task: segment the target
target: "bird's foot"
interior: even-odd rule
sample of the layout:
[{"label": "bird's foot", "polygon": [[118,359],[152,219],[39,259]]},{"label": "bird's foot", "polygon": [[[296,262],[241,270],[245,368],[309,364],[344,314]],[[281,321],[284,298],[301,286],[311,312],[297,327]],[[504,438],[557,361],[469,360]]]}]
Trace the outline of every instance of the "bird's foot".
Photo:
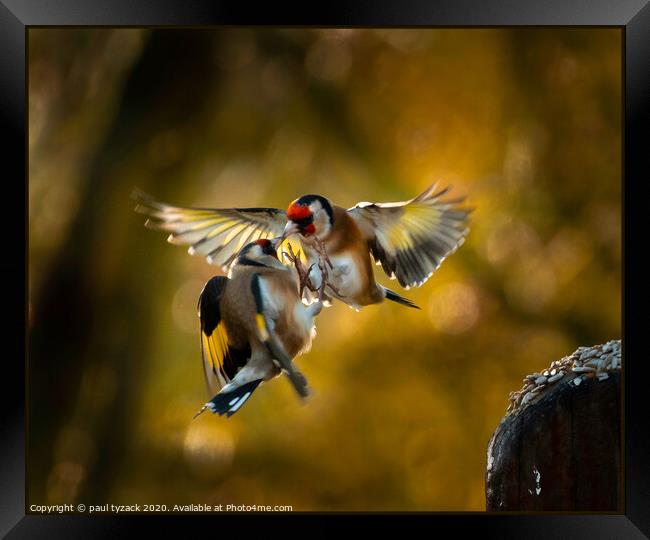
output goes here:
[{"label": "bird's foot", "polygon": [[316,242],[316,250],[319,254],[319,258],[322,258],[326,262],[330,269],[334,268],[333,264],[330,259],[327,253],[326,247],[324,243],[321,239],[316,236],[315,238]]},{"label": "bird's foot", "polygon": [[316,235],[315,248],[319,256],[318,267],[321,273],[321,285],[319,289],[319,302],[323,302],[326,296],[325,291],[328,286],[335,294],[339,295],[338,291],[329,281],[329,270],[334,268],[334,267],[327,253],[325,245]]},{"label": "bird's foot", "polygon": [[327,286],[336,296],[343,297],[344,295],[335,287],[330,283],[328,283]]},{"label": "bird's foot", "polygon": [[306,271],[300,259],[300,251],[296,254],[293,250],[290,244],[286,246],[289,252],[283,251],[283,256],[293,263],[299,278],[299,294],[301,298],[305,288],[307,288],[314,293],[318,290],[313,284],[309,276],[314,265],[311,265]]}]

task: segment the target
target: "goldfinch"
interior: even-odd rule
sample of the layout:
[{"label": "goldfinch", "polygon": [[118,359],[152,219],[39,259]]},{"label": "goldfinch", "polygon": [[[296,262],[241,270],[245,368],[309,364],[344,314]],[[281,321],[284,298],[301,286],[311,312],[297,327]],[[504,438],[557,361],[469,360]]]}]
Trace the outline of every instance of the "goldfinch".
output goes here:
[{"label": "goldfinch", "polygon": [[209,263],[228,269],[239,247],[248,241],[260,238],[297,238],[310,266],[309,280],[318,289],[325,278],[326,298],[334,297],[356,309],[388,299],[409,307],[417,307],[414,303],[376,282],[372,268],[371,256],[391,279],[396,279],[403,288],[418,287],[425,283],[442,262],[463,243],[468,231],[470,209],[462,206],[463,198],[449,199],[444,197],[450,188],[437,190],[434,184],[414,198],[406,201],[386,203],[362,202],[347,210],[333,204],[325,197],[318,195],[305,195],[293,201],[286,212],[275,208],[200,209],[175,207],[157,201],[141,192],[135,192],[134,197],[142,203],[135,210],[149,215],[146,226],[171,233],[167,240],[172,244],[189,245],[189,253],[205,256]]},{"label": "goldfinch", "polygon": [[230,277],[216,276],[209,280],[200,295],[198,306],[200,320],[202,355],[206,382],[211,393],[221,389],[196,415],[208,409],[217,414],[230,416],[237,412],[260,384],[285,372],[302,398],[309,394],[306,378],[293,366],[293,358],[309,350],[315,333],[314,318],[322,310],[319,302],[306,306],[299,296],[296,275],[290,266],[283,265],[277,257],[278,240],[259,239],[245,246],[238,254],[232,267]]}]

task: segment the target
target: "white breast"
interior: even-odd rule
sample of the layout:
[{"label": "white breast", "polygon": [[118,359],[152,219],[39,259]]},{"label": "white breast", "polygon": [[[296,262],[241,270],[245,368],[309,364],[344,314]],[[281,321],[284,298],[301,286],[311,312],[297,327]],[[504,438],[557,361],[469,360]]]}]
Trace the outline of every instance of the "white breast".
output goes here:
[{"label": "white breast", "polygon": [[[346,254],[329,257],[334,267],[335,268],[329,270],[328,280],[339,292],[341,296],[335,295],[329,288],[327,293],[338,297],[343,300],[348,297],[354,297],[360,292],[362,284],[360,272],[353,258]],[[310,257],[309,264],[316,263],[310,274],[310,278],[316,287],[320,287],[321,281],[321,274],[318,265],[318,257],[315,253],[314,256]]]}]

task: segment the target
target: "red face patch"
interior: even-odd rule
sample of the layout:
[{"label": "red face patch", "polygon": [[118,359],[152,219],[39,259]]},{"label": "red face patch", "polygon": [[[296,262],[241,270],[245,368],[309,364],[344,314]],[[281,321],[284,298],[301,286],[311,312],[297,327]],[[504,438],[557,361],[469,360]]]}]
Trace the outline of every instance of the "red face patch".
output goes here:
[{"label": "red face patch", "polygon": [[296,220],[303,219],[312,215],[312,213],[308,206],[298,205],[294,200],[289,206],[287,210],[287,215],[288,219],[292,220]]},{"label": "red face patch", "polygon": [[268,239],[260,239],[253,242],[257,245],[260,246],[262,253],[277,258],[277,254],[272,242]]},{"label": "red face patch", "polygon": [[303,234],[308,234],[310,235],[315,233],[316,232],[316,228],[314,224],[312,223],[302,229],[301,232]]}]

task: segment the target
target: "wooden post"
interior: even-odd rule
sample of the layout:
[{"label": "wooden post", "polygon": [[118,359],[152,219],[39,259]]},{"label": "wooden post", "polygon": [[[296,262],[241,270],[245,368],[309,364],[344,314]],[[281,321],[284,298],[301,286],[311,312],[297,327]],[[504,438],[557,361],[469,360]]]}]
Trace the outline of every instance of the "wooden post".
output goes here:
[{"label": "wooden post", "polygon": [[[495,431],[488,446],[486,484],[487,511],[622,511],[621,412],[620,389],[620,362],[601,380],[592,372],[575,373],[570,369],[558,384],[550,385],[534,399],[520,407],[505,417]],[[577,377],[581,378],[578,385],[574,384]],[[580,350],[573,354],[579,358]]]}]

